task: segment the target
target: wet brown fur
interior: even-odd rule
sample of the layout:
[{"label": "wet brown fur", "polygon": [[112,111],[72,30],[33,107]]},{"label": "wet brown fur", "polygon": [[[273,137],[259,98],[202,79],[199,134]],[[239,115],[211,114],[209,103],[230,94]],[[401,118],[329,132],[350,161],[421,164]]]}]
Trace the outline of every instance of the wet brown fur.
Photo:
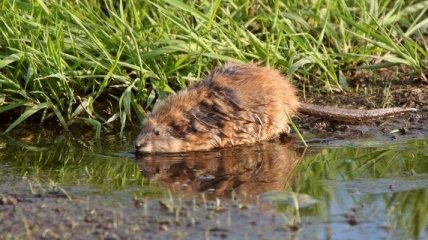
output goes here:
[{"label": "wet brown fur", "polygon": [[170,96],[158,106],[147,117],[143,124],[141,132],[137,138],[135,145],[137,152],[182,152],[213,149],[253,143],[274,138],[284,133],[289,133],[288,119],[298,112],[306,114],[328,118],[334,120],[354,122],[376,119],[408,112],[416,112],[414,108],[394,108],[367,110],[358,110],[323,107],[309,104],[299,103],[295,88],[276,70],[252,64],[227,64],[216,69],[201,81],[178,93]]},{"label": "wet brown fur", "polygon": [[181,152],[203,150],[253,143],[274,138],[283,133],[288,133],[290,129],[287,120],[297,112],[299,103],[295,88],[276,70],[252,64],[227,64],[216,69],[201,81],[178,93],[169,97],[153,110],[147,117],[143,124],[141,133],[137,138],[135,145],[138,152]]}]

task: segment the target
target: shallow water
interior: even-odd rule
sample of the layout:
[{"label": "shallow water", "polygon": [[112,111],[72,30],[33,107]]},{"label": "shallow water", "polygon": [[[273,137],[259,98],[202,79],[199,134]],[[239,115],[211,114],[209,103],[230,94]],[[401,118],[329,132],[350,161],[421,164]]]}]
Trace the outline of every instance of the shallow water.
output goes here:
[{"label": "shallow water", "polygon": [[27,191],[38,185],[55,185],[74,195],[101,195],[107,201],[137,197],[160,199],[170,195],[189,199],[203,192],[206,199],[238,199],[245,204],[265,204],[274,206],[277,212],[281,213],[290,225],[300,224],[296,233],[304,239],[331,239],[392,238],[427,238],[428,198],[428,138],[391,140],[380,139],[339,140],[313,139],[308,141],[311,146],[306,149],[295,140],[260,144],[256,146],[239,147],[214,151],[181,154],[135,157],[132,151],[133,132],[122,138],[113,135],[100,140],[94,140],[91,136],[61,135],[46,131],[17,131],[0,138],[0,193]]}]

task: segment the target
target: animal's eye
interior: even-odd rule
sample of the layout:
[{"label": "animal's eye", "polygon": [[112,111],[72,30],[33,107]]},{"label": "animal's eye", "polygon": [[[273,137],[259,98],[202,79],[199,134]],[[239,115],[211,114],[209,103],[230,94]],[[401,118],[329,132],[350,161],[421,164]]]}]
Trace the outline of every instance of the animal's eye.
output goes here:
[{"label": "animal's eye", "polygon": [[172,130],[176,132],[181,132],[182,129],[180,125],[176,123],[173,123],[171,126]]},{"label": "animal's eye", "polygon": [[160,135],[160,131],[158,130],[154,130],[154,134],[158,136]]}]

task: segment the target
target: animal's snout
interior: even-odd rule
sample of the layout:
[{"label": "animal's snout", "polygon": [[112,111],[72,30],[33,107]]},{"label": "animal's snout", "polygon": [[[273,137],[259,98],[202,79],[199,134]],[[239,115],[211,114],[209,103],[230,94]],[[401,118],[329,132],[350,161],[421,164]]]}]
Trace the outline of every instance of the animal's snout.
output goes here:
[{"label": "animal's snout", "polygon": [[135,151],[138,153],[143,153],[152,152],[153,150],[152,145],[150,141],[143,140],[139,139],[141,140],[136,140],[134,143]]},{"label": "animal's snout", "polygon": [[138,140],[134,142],[134,146],[136,151],[138,151],[145,146],[145,143],[141,141],[138,141]]}]

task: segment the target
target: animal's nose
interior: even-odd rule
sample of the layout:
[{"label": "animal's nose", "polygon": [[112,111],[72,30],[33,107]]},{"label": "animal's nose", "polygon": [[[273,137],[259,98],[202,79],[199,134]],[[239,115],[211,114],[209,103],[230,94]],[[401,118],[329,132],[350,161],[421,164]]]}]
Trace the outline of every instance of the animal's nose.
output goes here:
[{"label": "animal's nose", "polygon": [[142,143],[138,141],[135,141],[134,145],[135,149],[136,150],[140,149],[140,148],[142,145]]},{"label": "animal's nose", "polygon": [[138,152],[142,152],[146,150],[147,146],[147,141],[143,141],[139,140],[141,141],[135,141],[134,143],[135,151]]}]

